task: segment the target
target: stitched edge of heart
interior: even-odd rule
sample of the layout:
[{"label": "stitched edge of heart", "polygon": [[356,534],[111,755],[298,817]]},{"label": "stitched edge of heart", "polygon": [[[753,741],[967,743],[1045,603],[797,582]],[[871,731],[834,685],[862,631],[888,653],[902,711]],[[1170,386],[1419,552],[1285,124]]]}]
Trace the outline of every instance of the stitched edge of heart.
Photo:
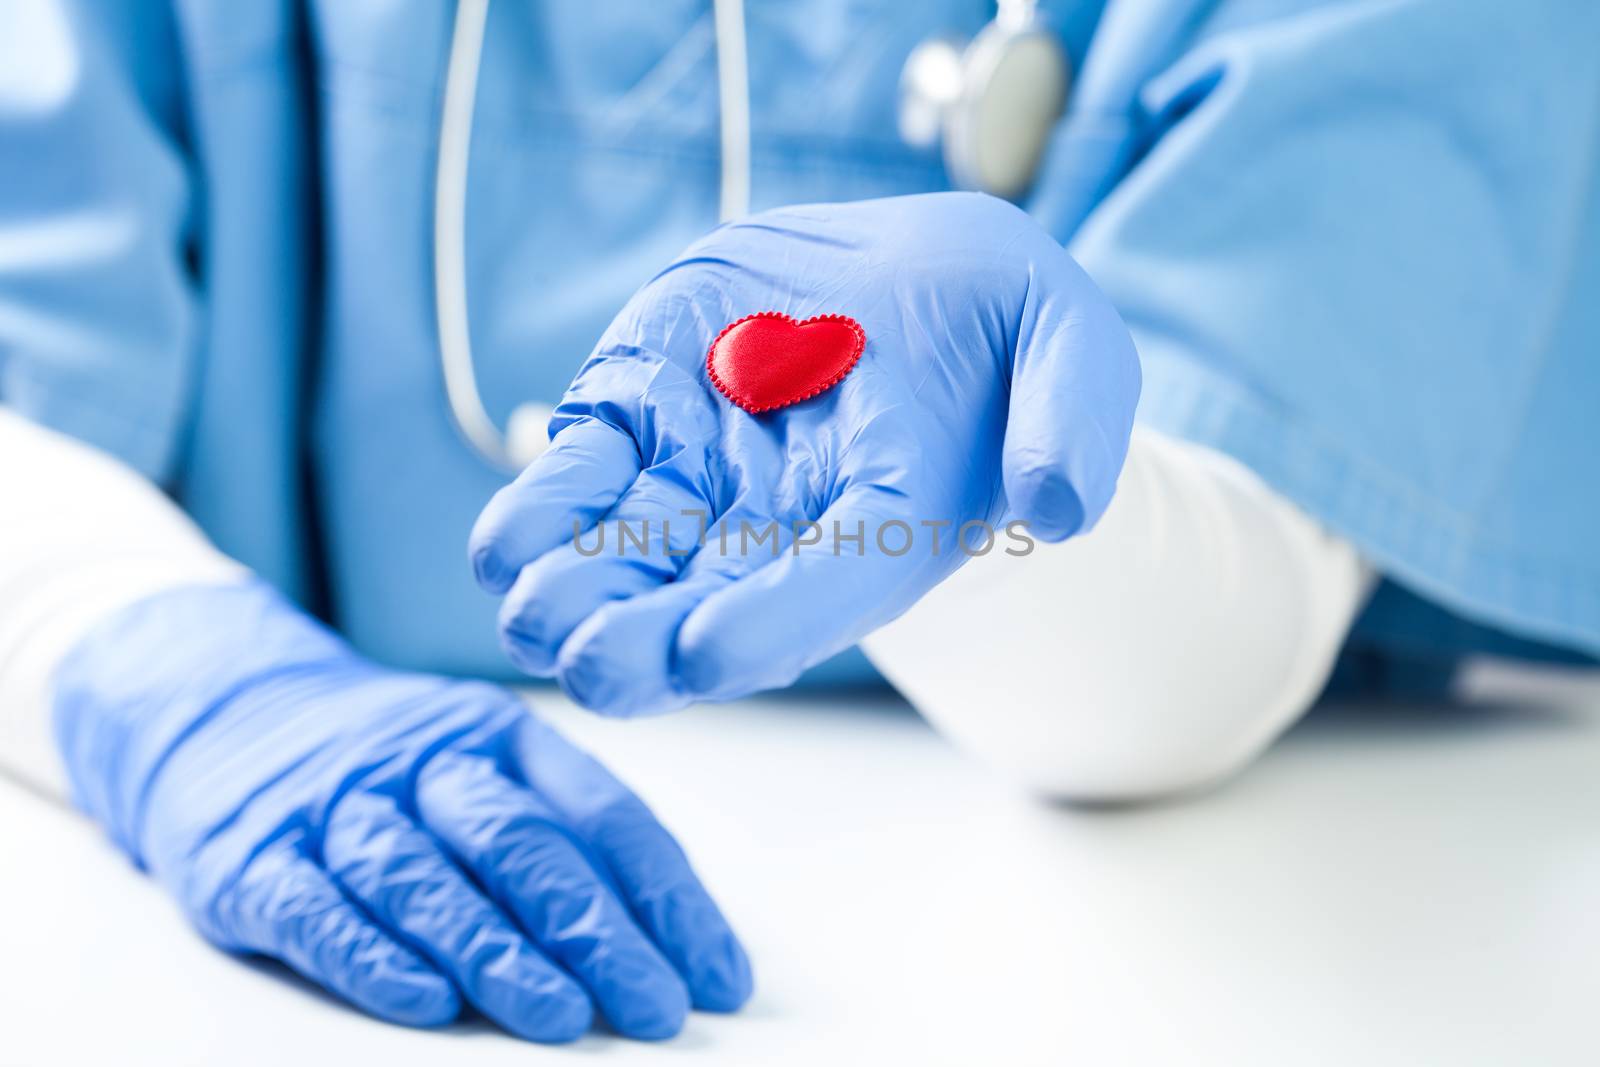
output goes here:
[{"label": "stitched edge of heart", "polygon": [[[849,316],[840,314],[823,314],[800,320],[779,311],[763,311],[747,315],[727,325],[717,336],[709,347],[706,362],[708,373],[717,390],[731,402],[751,414],[758,414],[782,408],[819,395],[840,382],[854,369],[863,354],[866,338],[864,330],[856,320]],[[850,327],[855,339],[854,348],[847,363],[835,374],[817,387],[787,399],[764,405],[752,406],[736,396],[718,374],[714,362],[717,346],[733,329],[749,321],[763,318],[774,318],[784,320],[797,327],[803,327],[812,323],[828,321],[844,323]]]}]

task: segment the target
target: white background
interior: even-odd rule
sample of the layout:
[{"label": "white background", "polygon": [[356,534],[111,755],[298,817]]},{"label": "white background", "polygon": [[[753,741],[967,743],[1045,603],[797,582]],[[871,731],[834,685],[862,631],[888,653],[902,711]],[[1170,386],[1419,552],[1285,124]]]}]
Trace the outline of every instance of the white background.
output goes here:
[{"label": "white background", "polygon": [[193,937],[162,893],[110,849],[96,828],[0,780],[0,1064],[535,1064],[1084,1064],[1593,1065],[1600,1062],[1600,686],[1595,676],[1517,678],[1491,672],[1477,678],[1470,707],[1320,710],[1239,781],[1198,800],[1139,809],[1078,812],[1040,804],[963,759],[902,705],[880,698],[756,701],[630,724],[597,720],[536,694],[554,719],[632,781],[680,836],[747,942],[757,967],[758,996],[738,1017],[696,1015],[681,1038],[653,1047],[599,1034],[562,1050],[519,1044],[479,1022],[423,1033],[366,1020],[268,966],[225,958]]}]

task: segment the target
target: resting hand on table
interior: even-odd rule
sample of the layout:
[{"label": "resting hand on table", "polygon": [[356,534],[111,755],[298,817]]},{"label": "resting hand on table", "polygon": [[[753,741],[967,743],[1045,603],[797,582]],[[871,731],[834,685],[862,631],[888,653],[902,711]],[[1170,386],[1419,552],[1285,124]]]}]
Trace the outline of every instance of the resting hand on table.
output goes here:
[{"label": "resting hand on table", "polygon": [[677,1033],[690,1006],[731,1011],[748,997],[751,979],[743,951],[676,844],[639,799],[594,761],[533,717],[511,693],[492,686],[390,671],[369,663],[261,585],[186,588],[158,595],[118,614],[78,646],[57,672],[56,730],[77,801],[172,892],[201,933],[223,948],[274,957],[364,1010],[395,1022],[425,1026],[450,1022],[467,1002],[513,1034],[544,1042],[572,1040],[589,1029],[596,1009],[623,1035],[654,1039]]},{"label": "resting hand on table", "polygon": [[[530,675],[555,676],[576,700],[600,712],[623,715],[665,711],[697,699],[727,699],[780,685],[904,611],[966,558],[956,538],[964,523],[1025,521],[1031,537],[1057,541],[1091,525],[1110,500],[1129,436],[1140,377],[1131,339],[1112,307],[1058,244],[1019,210],[1001,201],[967,193],[774,210],[719,228],[694,245],[636,294],[610,327],[555,411],[552,446],[487,506],[473,533],[470,554],[480,584],[505,596],[500,618],[503,646]],[[738,409],[713,388],[706,370],[708,348],[727,324],[761,311],[851,316],[866,332],[865,353],[847,378],[819,396],[760,416]],[[648,525],[649,549],[619,539],[624,526],[637,537]],[[974,526],[966,548],[976,549],[986,534]]]}]

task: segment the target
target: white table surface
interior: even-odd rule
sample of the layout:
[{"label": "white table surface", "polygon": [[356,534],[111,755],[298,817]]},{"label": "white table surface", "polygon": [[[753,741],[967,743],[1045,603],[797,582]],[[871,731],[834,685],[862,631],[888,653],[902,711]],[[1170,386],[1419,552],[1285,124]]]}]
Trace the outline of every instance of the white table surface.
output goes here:
[{"label": "white table surface", "polygon": [[93,827],[0,779],[0,1064],[454,1065],[605,1062],[701,1065],[792,1063],[1375,1065],[1600,1064],[1600,680],[1479,677],[1470,707],[1319,712],[1234,784],[1197,801],[1140,809],[1081,812],[1040,805],[961,757],[902,706],[884,699],[782,700],[695,710],[665,719],[619,725],[555,707],[551,716],[633,782],[678,833],[746,940],[757,966],[758,996],[738,1017],[696,1015],[680,1038],[654,1047],[598,1034],[562,1050],[520,1044],[477,1022],[424,1033],[372,1022],[266,967],[227,959],[194,938],[160,892],[113,852]]}]

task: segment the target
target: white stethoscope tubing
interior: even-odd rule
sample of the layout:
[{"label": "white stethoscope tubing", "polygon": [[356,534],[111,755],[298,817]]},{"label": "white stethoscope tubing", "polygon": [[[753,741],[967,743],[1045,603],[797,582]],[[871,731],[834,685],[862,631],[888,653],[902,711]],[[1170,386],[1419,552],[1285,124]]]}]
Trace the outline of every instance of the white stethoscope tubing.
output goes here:
[{"label": "white stethoscope tubing", "polygon": [[[467,296],[465,234],[468,162],[489,0],[458,0],[447,66],[436,163],[434,217],[434,287],[437,337],[448,408],[456,428],[467,443],[487,462],[506,471],[517,471],[530,457],[513,448],[484,408],[473,359]],[[720,104],[720,180],[719,215],[724,221],[748,212],[750,189],[750,111],[743,1],[713,0]]]},{"label": "white stethoscope tubing", "polygon": [[719,93],[720,161],[719,219],[724,222],[747,214],[749,210],[751,178],[750,94],[747,65],[747,37],[745,28],[743,0],[713,0],[713,5]]},{"label": "white stethoscope tubing", "polygon": [[466,191],[472,122],[489,0],[458,0],[449,54],[436,163],[434,218],[434,276],[436,325],[447,403],[458,432],[487,462],[509,471],[517,468],[503,435],[485,410],[476,378],[472,352],[467,297],[465,246]]}]

